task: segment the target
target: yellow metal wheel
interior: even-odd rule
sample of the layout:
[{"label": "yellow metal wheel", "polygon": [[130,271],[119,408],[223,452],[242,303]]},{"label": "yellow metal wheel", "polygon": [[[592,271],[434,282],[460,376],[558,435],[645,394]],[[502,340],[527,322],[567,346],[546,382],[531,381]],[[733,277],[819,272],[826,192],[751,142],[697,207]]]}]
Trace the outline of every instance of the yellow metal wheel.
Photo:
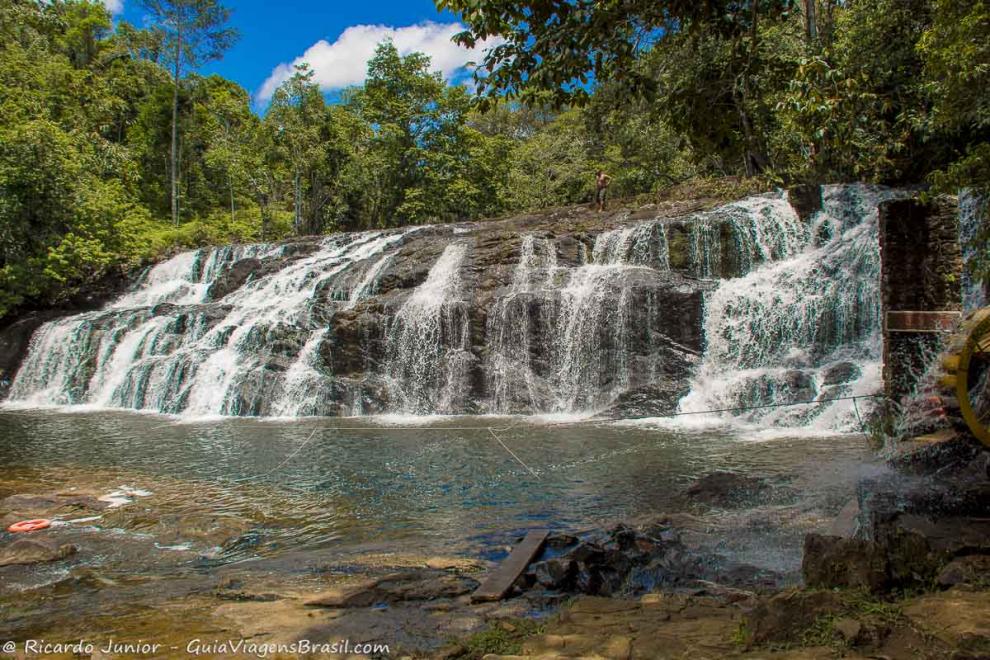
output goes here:
[{"label": "yellow metal wheel", "polygon": [[945,408],[957,408],[968,429],[985,445],[990,446],[990,377],[990,306],[977,311],[967,317],[950,340],[942,364],[944,371],[939,383]]}]

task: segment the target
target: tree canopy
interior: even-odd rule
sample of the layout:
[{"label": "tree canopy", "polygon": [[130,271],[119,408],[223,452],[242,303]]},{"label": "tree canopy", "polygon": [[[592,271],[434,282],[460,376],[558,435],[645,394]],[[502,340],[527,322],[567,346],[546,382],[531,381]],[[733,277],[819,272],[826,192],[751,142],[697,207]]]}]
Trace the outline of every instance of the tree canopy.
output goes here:
[{"label": "tree canopy", "polygon": [[[330,102],[307,66],[299,67],[258,114],[248,91],[221,76],[196,74],[196,64],[220,55],[231,39],[224,7],[215,0],[154,0],[157,19],[144,28],[113,20],[97,0],[0,0],[0,317],[25,306],[58,303],[84,283],[191,246],[420,223],[461,221],[591,201],[596,169],[610,172],[613,196],[656,200],[671,188],[716,189],[738,179],[740,191],[801,182],[861,181],[930,186],[933,191],[953,193],[966,186],[990,192],[990,11],[986,3],[949,0],[485,0],[439,0],[439,6],[459,12],[469,29],[457,38],[468,46],[493,37],[497,44],[478,65],[474,88],[444,80],[422,53],[401,53],[390,41],[378,45],[363,84],[341,91]],[[990,235],[981,243],[990,270]]]}]

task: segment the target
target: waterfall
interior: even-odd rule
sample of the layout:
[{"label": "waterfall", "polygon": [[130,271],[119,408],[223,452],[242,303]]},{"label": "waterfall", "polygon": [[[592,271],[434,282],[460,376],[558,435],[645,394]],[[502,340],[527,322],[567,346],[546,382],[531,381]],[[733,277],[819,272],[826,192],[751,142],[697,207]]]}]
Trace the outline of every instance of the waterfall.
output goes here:
[{"label": "waterfall", "polygon": [[505,413],[513,413],[537,410],[545,396],[541,379],[534,370],[532,353],[533,347],[534,325],[540,322],[540,309],[533,309],[532,302],[537,301],[551,289],[558,266],[556,246],[552,240],[527,234],[522,237],[519,259],[508,292],[496,300],[487,322],[487,338],[492,350],[490,362],[487,372],[493,410]]},{"label": "waterfall", "polygon": [[[355,304],[372,289],[382,256],[392,253],[415,229],[395,232],[371,232],[330,237],[319,243],[311,255],[287,261],[285,246],[261,245],[204,249],[181,254],[150,269],[133,290],[102,310],[47,323],[34,335],[30,351],[11,387],[10,401],[24,405],[93,405],[197,416],[224,415],[306,414],[320,411],[307,389],[323,384],[313,359],[327,333],[323,318],[337,308]],[[212,288],[240,262],[258,271],[259,275],[219,301],[210,301]],[[270,264],[273,273],[264,274]]]},{"label": "waterfall", "polygon": [[819,405],[774,408],[758,406],[875,393],[880,389],[881,336],[877,205],[884,199],[894,197],[898,193],[860,186],[834,186],[825,188],[823,209],[811,219],[811,226],[787,249],[779,251],[779,260],[770,261],[740,277],[725,279],[707,299],[704,324],[706,340],[705,357],[693,380],[690,393],[680,402],[681,413],[750,407],[755,409],[705,415],[705,421],[735,419],[757,422],[763,426],[813,426],[821,428],[856,428],[856,411],[850,400]]},{"label": "waterfall", "polygon": [[678,306],[670,304],[685,284],[672,270],[671,243],[681,251],[676,265],[684,276],[715,277],[724,270],[743,273],[766,261],[789,256],[806,241],[808,232],[781,193],[759,196],[685,218],[645,220],[598,234],[589,253],[582,248],[578,266],[559,267],[553,240],[524,235],[511,285],[496,302],[489,316],[487,334],[491,354],[488,371],[494,412],[593,413],[603,411],[636,390],[643,396],[660,394],[651,388],[671,364],[694,364],[697,353],[670,335],[669,326],[677,323]]},{"label": "waterfall", "polygon": [[[862,186],[836,186],[825,189],[823,209],[806,220],[798,217],[782,191],[672,218],[640,209],[635,215],[591,216],[572,224],[566,216],[341,234],[269,244],[207,248],[181,253],[145,271],[131,290],[102,309],[46,322],[36,333],[9,392],[6,406],[83,406],[130,409],[194,417],[222,415],[286,417],[367,414],[594,414],[609,418],[648,417],[872,393],[879,389],[880,334],[877,203],[901,193]],[[847,402],[699,416],[706,422],[742,421],[767,426],[850,429],[856,411]]]},{"label": "waterfall", "polygon": [[990,255],[980,254],[981,244],[979,239],[985,232],[990,231],[990,220],[987,215],[990,211],[990,199],[967,189],[959,195],[960,221],[960,241],[962,246],[964,262],[963,279],[963,306],[965,311],[972,311],[988,304],[986,286],[974,278],[972,269],[979,258],[986,260]]},{"label": "waterfall", "polygon": [[467,302],[464,298],[460,271],[467,252],[467,244],[456,242],[447,246],[430,271],[425,282],[415,289],[396,314],[387,335],[386,372],[392,398],[400,403],[390,411],[411,414],[454,413],[464,409],[468,372],[473,360],[468,344]]}]

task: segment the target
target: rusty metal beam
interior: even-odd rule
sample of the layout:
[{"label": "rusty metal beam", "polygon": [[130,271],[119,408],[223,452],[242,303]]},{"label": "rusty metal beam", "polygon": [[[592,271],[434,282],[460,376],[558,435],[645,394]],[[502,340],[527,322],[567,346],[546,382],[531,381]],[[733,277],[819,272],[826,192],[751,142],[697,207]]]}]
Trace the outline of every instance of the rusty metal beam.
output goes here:
[{"label": "rusty metal beam", "polygon": [[885,326],[888,332],[929,333],[950,332],[958,325],[963,313],[956,311],[887,311]]}]

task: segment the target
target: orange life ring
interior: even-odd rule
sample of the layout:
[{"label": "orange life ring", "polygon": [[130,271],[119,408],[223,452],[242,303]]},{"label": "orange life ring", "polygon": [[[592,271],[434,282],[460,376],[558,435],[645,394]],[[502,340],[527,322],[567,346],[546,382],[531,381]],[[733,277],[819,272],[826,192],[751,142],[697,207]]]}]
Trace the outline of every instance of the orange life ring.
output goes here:
[{"label": "orange life ring", "polygon": [[10,525],[6,530],[13,533],[18,533],[31,532],[45,529],[51,526],[51,521],[46,519],[37,519],[33,520],[21,521]]}]

